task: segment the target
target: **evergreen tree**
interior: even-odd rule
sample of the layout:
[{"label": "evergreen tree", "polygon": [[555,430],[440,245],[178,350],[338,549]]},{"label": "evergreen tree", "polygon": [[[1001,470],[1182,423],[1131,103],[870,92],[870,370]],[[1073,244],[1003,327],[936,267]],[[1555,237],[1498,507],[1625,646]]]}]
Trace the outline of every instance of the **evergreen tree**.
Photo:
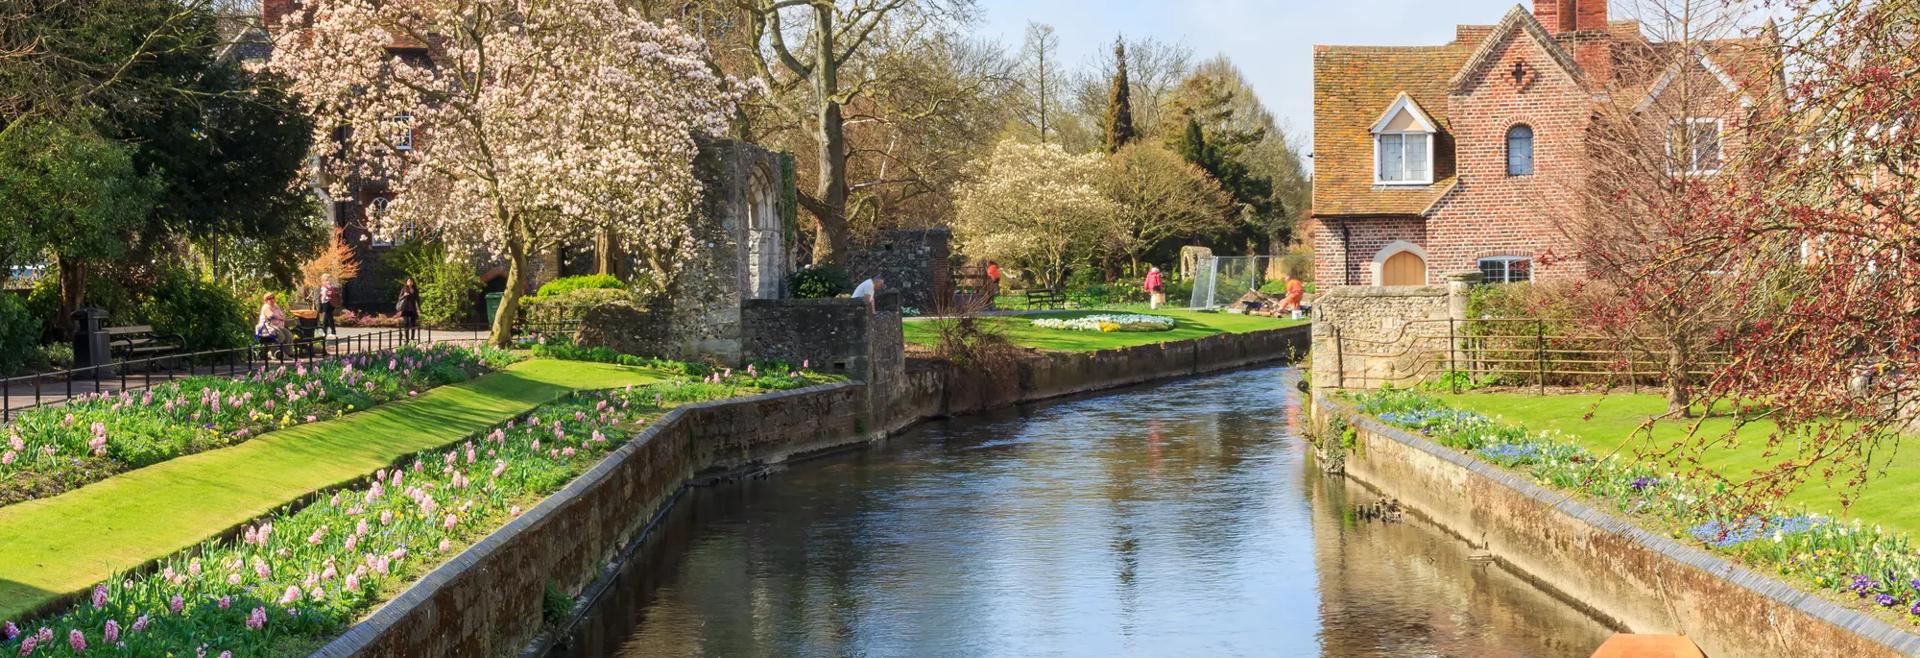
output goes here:
[{"label": "evergreen tree", "polygon": [[1109,153],[1116,152],[1135,138],[1130,101],[1130,93],[1124,40],[1117,39],[1115,48],[1116,70],[1109,96],[1107,122],[1107,135],[1106,146]]}]

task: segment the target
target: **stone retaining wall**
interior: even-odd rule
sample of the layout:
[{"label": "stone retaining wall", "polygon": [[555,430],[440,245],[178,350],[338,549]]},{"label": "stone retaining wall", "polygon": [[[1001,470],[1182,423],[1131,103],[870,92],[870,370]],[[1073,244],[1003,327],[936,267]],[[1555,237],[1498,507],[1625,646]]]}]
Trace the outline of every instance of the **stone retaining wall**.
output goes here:
[{"label": "stone retaining wall", "polygon": [[[548,583],[574,594],[618,569],[616,558],[685,483],[701,474],[733,472],[878,438],[926,418],[968,413],[1013,404],[1305,356],[1308,326],[1260,332],[1217,336],[1186,342],[1075,354],[1039,354],[1019,364],[1018,382],[1003,388],[976,389],[959,386],[966,374],[925,363],[914,364],[889,400],[874,400],[869,387],[857,381],[673,409],[581,477],[437,569],[314,655],[318,658],[468,658],[521,653],[542,629],[542,603]],[[961,389],[990,391],[986,394],[950,394]]]},{"label": "stone retaining wall", "polygon": [[1335,415],[1347,419],[1356,430],[1357,445],[1346,452],[1344,472],[1428,517],[1540,584],[1636,633],[1682,633],[1694,640],[1709,655],[1718,658],[1804,658],[1814,656],[1878,657],[1920,655],[1920,636],[1871,616],[1854,611],[1696,548],[1654,533],[1520,476],[1351,410],[1324,396],[1314,397],[1315,416],[1323,420]]}]

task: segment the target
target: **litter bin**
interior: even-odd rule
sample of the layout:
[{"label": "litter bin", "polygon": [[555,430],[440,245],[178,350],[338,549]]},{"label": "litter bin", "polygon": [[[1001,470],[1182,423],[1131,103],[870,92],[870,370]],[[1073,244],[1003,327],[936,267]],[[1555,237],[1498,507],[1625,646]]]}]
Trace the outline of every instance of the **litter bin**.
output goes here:
[{"label": "litter bin", "polygon": [[505,293],[495,292],[485,294],[486,321],[490,329],[492,327],[496,317],[504,295]]},{"label": "litter bin", "polygon": [[108,314],[104,309],[93,307],[84,307],[72,313],[73,328],[72,343],[75,368],[95,367],[89,376],[112,376],[110,347],[109,338],[105,330]]}]

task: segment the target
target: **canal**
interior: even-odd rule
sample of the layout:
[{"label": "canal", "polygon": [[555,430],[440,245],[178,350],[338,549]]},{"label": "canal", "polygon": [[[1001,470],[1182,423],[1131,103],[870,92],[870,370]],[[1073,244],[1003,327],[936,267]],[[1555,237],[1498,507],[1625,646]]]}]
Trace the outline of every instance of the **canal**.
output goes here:
[{"label": "canal", "polygon": [[588,658],[802,656],[1072,656],[1587,657],[1610,632],[1600,623],[1474,554],[1464,542],[1412,516],[1386,522],[1357,511],[1379,499],[1360,485],[1320,474],[1307,456],[1294,369],[1264,368],[1185,380],[994,415],[929,423],[870,449],[797,464],[761,478],[692,490],[662,521],[560,655]]}]

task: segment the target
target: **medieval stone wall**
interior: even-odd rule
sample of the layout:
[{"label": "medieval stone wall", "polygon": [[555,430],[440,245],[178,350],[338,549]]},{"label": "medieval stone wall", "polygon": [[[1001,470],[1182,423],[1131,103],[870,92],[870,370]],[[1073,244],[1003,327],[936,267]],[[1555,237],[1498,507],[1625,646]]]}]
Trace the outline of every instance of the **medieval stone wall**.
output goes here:
[{"label": "medieval stone wall", "polygon": [[855,284],[877,274],[883,276],[887,287],[900,292],[902,305],[929,315],[947,307],[952,299],[952,277],[949,260],[951,256],[951,232],[945,228],[884,231],[877,240],[852,253],[849,258],[848,271]]},{"label": "medieval stone wall", "polygon": [[1313,308],[1313,382],[1316,387],[1349,388],[1372,388],[1388,383],[1405,386],[1442,373],[1450,344],[1447,320],[1452,317],[1456,303],[1464,309],[1464,284],[1457,299],[1446,286],[1402,287],[1336,287],[1316,298]]}]

